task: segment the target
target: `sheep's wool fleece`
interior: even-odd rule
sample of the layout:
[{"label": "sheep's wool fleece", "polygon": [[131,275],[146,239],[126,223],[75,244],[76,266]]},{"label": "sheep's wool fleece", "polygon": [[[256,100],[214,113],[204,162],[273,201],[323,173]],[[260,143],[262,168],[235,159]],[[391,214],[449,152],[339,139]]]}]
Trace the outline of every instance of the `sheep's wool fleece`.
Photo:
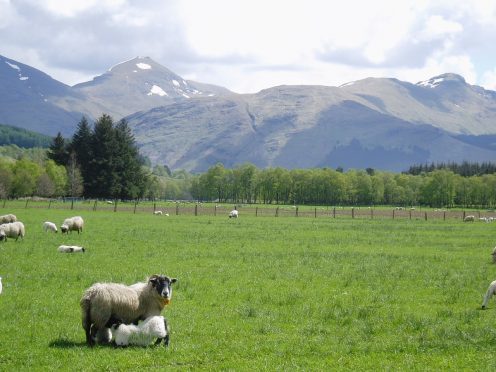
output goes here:
[{"label": "sheep's wool fleece", "polygon": [[122,324],[116,329],[113,331],[113,335],[115,343],[120,346],[134,345],[143,346],[148,346],[155,338],[164,338],[167,333],[165,327],[164,318],[161,316],[153,316],[148,318],[137,326],[132,324],[128,325]]}]

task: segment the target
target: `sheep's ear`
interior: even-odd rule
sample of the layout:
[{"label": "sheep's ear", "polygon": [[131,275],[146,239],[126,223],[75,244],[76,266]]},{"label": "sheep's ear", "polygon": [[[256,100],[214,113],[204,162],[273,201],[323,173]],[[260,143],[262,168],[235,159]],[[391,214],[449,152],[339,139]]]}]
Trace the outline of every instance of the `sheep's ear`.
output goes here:
[{"label": "sheep's ear", "polygon": [[177,278],[171,278],[170,283],[171,281],[171,285],[172,284],[177,282]]},{"label": "sheep's ear", "polygon": [[156,276],[152,276],[151,278],[150,276],[149,282],[153,284],[152,285],[154,288],[158,283],[158,278]]}]

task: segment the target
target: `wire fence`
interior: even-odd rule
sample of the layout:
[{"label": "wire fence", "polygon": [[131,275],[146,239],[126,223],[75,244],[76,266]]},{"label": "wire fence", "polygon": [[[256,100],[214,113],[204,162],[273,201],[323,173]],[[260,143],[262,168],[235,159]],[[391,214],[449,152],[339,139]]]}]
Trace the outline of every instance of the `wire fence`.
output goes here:
[{"label": "wire fence", "polygon": [[83,211],[106,211],[135,213],[153,213],[165,215],[214,216],[228,217],[231,209],[237,209],[240,216],[271,217],[322,218],[383,219],[421,219],[425,220],[438,219],[448,220],[453,219],[491,222],[496,219],[496,212],[492,210],[463,210],[408,208],[396,207],[392,208],[382,207],[320,207],[298,206],[275,206],[244,204],[228,206],[211,203],[179,202],[148,202],[136,201],[64,200],[57,199],[47,200],[40,200],[28,198],[22,201],[4,199],[0,205],[5,209],[11,206],[29,208],[61,209]]}]

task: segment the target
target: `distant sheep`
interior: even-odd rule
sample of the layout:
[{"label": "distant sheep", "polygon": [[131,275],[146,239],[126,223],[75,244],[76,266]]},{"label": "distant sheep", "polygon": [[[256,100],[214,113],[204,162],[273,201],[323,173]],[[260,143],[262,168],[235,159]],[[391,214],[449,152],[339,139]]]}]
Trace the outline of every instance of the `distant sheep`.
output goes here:
[{"label": "distant sheep", "polygon": [[475,220],[475,216],[473,215],[467,215],[464,219],[463,221],[466,222],[474,222]]},{"label": "distant sheep", "polygon": [[83,229],[84,225],[84,221],[82,217],[80,216],[76,216],[69,218],[65,219],[62,225],[61,226],[61,232],[69,234],[67,233],[74,231],[78,231],[78,235]]},{"label": "distant sheep", "polygon": [[25,228],[23,223],[19,221],[15,221],[17,222],[8,223],[0,225],[0,241],[4,240],[7,241],[7,238],[15,238],[17,242],[19,237],[24,238],[25,234]]},{"label": "distant sheep", "polygon": [[492,282],[491,282],[488,288],[484,297],[482,305],[482,309],[485,309],[490,299],[494,294],[496,291],[496,280]]},{"label": "distant sheep", "polygon": [[11,214],[6,214],[8,215],[4,215],[0,216],[0,224],[10,223],[15,222],[17,221],[17,217],[15,215]]},{"label": "distant sheep", "polygon": [[58,231],[56,225],[52,222],[47,221],[43,223],[43,229],[45,232],[50,231],[57,233]]},{"label": "distant sheep", "polygon": [[74,246],[64,245],[60,245],[58,248],[58,252],[65,253],[76,253],[80,252],[84,253],[85,252],[85,248],[80,246]]},{"label": "distant sheep", "polygon": [[238,218],[238,211],[235,209],[233,210],[229,213],[229,218]]},{"label": "distant sheep", "polygon": [[163,213],[161,210],[157,210],[152,213],[155,215],[162,215]]},{"label": "distant sheep", "polygon": [[153,340],[155,340],[155,345],[159,345],[163,340],[164,346],[168,346],[169,342],[169,333],[166,319],[162,316],[150,316],[137,325],[132,324],[126,325],[119,321],[118,321],[112,325],[111,330],[115,344],[119,346],[126,346],[131,345],[146,346],[150,345]]},{"label": "distant sheep", "polygon": [[96,283],[86,290],[81,298],[80,303],[82,314],[82,325],[85,331],[87,344],[93,346],[96,339],[112,325],[112,319],[117,319],[126,324],[134,323],[152,316],[159,316],[165,305],[169,303],[172,295],[172,289],[171,285],[177,281],[177,279],[161,275],[152,275],[147,281],[134,284],[130,286],[116,283]]}]

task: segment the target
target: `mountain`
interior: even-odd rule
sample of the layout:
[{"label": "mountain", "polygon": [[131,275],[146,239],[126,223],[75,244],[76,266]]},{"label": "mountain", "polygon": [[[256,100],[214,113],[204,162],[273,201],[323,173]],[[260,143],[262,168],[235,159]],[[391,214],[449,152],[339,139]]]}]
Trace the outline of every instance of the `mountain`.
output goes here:
[{"label": "mountain", "polygon": [[[493,92],[470,86],[456,75],[444,75],[431,80],[434,86],[407,83],[392,79],[367,79],[339,87],[309,86],[281,86],[264,90],[256,94],[225,97],[212,97],[202,100],[194,99],[184,102],[171,103],[127,117],[142,152],[155,163],[165,164],[174,169],[182,168],[197,172],[204,171],[218,161],[228,167],[245,162],[251,162],[260,167],[308,168],[313,167],[373,168],[397,171],[405,170],[413,163],[449,161],[488,161],[496,158],[496,151],[460,135],[467,133],[481,133],[496,132],[495,125],[491,126],[490,113],[496,106]],[[455,104],[468,109],[480,105],[480,115],[457,111]],[[448,88],[452,83],[449,79],[456,79],[457,86]],[[472,120],[467,127],[462,126],[468,119]],[[450,103],[456,109],[448,110]],[[491,118],[496,120],[496,112]]]},{"label": "mountain", "polygon": [[371,168],[400,171],[415,163],[461,161],[481,162],[496,159],[496,93],[468,83],[459,75],[448,73],[414,84],[390,78],[369,78],[348,83],[339,87],[319,86],[279,86],[263,90],[255,94],[236,94],[222,87],[186,80],[148,57],[138,57],[116,65],[93,80],[70,87],[29,66],[0,56],[0,122],[54,136],[59,130],[66,136],[71,135],[83,114],[91,121],[106,113],[116,120],[126,116],[141,152],[156,164],[164,164],[173,169],[204,171],[218,161],[229,167],[245,162],[251,162],[260,167],[282,166],[288,168],[326,167]]},{"label": "mountain", "polygon": [[70,87],[52,78],[39,70],[0,55],[0,78],[2,82],[0,86],[0,122],[53,136],[60,132],[67,137],[71,135],[83,115],[93,121],[104,113],[109,114],[116,120],[135,112],[145,110],[172,101],[198,96],[228,95],[233,93],[225,88],[186,80],[147,57],[139,57],[116,65],[103,74],[90,81]]}]

